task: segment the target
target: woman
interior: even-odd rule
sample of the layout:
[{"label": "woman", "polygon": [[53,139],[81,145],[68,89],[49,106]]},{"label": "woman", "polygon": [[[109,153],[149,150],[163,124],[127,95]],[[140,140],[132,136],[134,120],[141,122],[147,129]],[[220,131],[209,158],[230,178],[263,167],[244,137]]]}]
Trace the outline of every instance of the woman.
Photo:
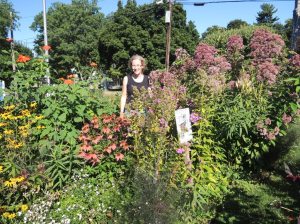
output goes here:
[{"label": "woman", "polygon": [[130,58],[129,63],[129,67],[133,70],[132,74],[125,76],[123,80],[122,91],[122,93],[120,105],[120,117],[124,117],[125,107],[125,105],[131,103],[134,97],[133,92],[134,87],[135,87],[139,90],[143,87],[146,89],[150,88],[149,87],[149,81],[148,76],[144,75],[143,72],[145,68],[146,64],[145,60],[142,56],[138,55],[135,55]]}]

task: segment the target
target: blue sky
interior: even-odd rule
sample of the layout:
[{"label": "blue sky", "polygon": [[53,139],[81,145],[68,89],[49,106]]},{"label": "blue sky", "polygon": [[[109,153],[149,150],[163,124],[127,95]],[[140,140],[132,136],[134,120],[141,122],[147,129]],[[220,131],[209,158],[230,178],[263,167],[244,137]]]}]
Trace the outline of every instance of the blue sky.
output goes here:
[{"label": "blue sky", "polygon": [[[255,23],[256,21],[257,12],[261,11],[260,7],[263,2],[248,2],[246,3],[231,3],[211,4],[207,4],[201,7],[197,7],[192,5],[185,5],[184,7],[187,13],[187,19],[194,22],[199,33],[203,33],[208,27],[215,25],[226,27],[229,22],[235,19],[241,19],[251,24]],[[19,13],[20,19],[19,21],[20,25],[18,29],[14,33],[14,39],[23,43],[28,47],[32,48],[34,38],[35,40],[36,33],[30,30],[29,27],[33,21],[35,15],[36,15],[43,10],[43,0],[10,0],[12,3],[15,10]],[[284,23],[287,19],[292,18],[295,2],[293,1],[278,1],[276,2],[267,2],[265,3],[273,4],[278,11],[275,15],[280,18],[279,22]],[[106,15],[116,10],[118,0],[98,0],[102,12]],[[71,0],[46,0],[46,8],[50,7],[55,2],[71,3]],[[153,0],[136,0],[138,4],[153,3]],[[206,2],[202,0],[191,0],[191,2]],[[128,0],[122,0],[124,5]],[[205,0],[209,2],[213,0]]]}]

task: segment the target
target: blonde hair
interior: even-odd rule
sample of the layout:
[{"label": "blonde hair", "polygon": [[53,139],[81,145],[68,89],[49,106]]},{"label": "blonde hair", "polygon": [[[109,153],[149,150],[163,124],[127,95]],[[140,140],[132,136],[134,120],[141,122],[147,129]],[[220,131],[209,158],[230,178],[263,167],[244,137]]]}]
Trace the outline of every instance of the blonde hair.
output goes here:
[{"label": "blonde hair", "polygon": [[143,72],[146,67],[146,59],[141,56],[137,54],[135,55],[133,55],[130,59],[128,65],[131,70],[132,62],[134,60],[140,60],[141,62],[142,68],[143,66],[142,70]]}]

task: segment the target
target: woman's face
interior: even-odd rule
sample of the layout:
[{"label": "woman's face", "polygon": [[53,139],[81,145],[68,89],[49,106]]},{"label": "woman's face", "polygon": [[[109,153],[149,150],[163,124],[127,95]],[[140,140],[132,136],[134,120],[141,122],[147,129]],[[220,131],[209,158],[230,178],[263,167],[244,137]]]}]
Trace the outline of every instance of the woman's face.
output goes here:
[{"label": "woman's face", "polygon": [[137,59],[134,59],[131,64],[131,69],[132,67],[133,72],[135,75],[139,75],[142,74],[143,68],[141,60]]}]

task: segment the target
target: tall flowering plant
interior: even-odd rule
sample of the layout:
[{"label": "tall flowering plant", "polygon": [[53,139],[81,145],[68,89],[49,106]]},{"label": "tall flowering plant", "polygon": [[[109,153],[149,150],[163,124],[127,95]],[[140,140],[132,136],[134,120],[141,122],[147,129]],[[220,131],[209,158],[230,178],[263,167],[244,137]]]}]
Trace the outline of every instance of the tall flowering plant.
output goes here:
[{"label": "tall flowering plant", "polygon": [[93,165],[96,165],[104,161],[112,161],[119,162],[125,159],[125,156],[132,148],[129,142],[128,129],[130,122],[126,118],[122,118],[118,117],[114,114],[110,115],[104,114],[99,117],[94,117],[89,123],[85,123],[81,131],[79,138],[80,148],[78,156],[82,158]]},{"label": "tall flowering plant", "polygon": [[7,223],[12,222],[17,218],[17,212],[21,217],[28,208],[28,199],[24,195],[34,188],[38,181],[43,175],[39,169],[39,156],[38,149],[33,146],[35,139],[32,133],[38,129],[42,129],[44,128],[36,124],[43,117],[35,113],[37,104],[32,102],[26,106],[22,105],[7,105],[1,108],[0,109],[0,139],[1,143],[0,148],[0,193],[2,196],[0,199],[0,219],[1,223]]}]

